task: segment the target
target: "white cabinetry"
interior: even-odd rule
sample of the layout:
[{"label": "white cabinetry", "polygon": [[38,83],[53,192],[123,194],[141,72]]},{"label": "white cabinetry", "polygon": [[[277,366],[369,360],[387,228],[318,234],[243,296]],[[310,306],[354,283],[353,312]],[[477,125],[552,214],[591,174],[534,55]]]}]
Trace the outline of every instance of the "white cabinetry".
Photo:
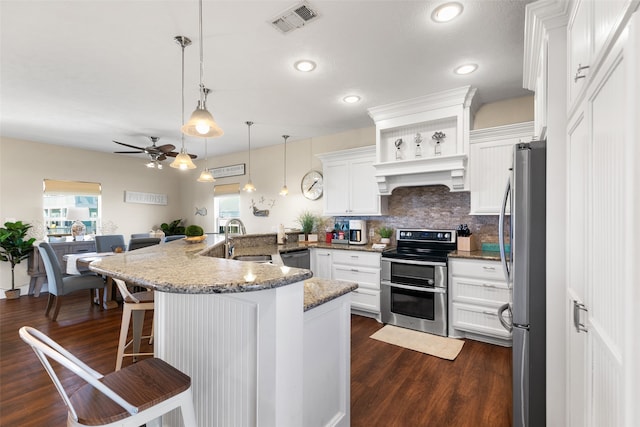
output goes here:
[{"label": "white cabinetry", "polygon": [[331,249],[311,248],[311,269],[316,277],[357,283],[359,287],[351,293],[351,303],[352,311],[358,314],[374,318],[380,321],[380,265],[381,257],[380,253],[354,250]]},{"label": "white cabinetry", "polygon": [[311,253],[310,256],[311,269],[315,277],[326,279],[331,279],[332,257],[332,250],[323,249],[317,248],[310,248]]},{"label": "white cabinetry", "polygon": [[513,151],[513,145],[523,141],[530,141],[533,137],[534,122],[528,122],[470,131],[470,145],[469,168],[471,199],[471,215],[499,215],[507,178],[509,174],[509,169],[512,165]]},{"label": "white cabinetry", "polygon": [[386,214],[387,206],[386,197],[381,197],[378,192],[373,164],[375,159],[375,147],[373,146],[321,154],[317,156],[323,162],[324,192],[324,215],[331,216],[360,216],[365,215],[369,216]]},{"label": "white cabinetry", "polygon": [[499,323],[497,311],[500,306],[511,301],[511,292],[504,279],[501,264],[497,261],[470,259],[450,258],[449,265],[451,300],[450,323],[451,327],[449,332],[450,336],[464,337],[500,345],[511,346],[511,334]]}]

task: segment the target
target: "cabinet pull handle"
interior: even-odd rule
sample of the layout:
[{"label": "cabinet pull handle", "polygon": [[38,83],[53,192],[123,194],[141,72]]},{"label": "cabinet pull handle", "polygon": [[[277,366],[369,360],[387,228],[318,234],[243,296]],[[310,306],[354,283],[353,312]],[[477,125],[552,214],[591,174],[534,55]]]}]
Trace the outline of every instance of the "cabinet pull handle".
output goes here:
[{"label": "cabinet pull handle", "polygon": [[497,286],[485,283],[483,283],[482,286],[488,288],[498,288]]},{"label": "cabinet pull handle", "polygon": [[359,256],[357,255],[351,255],[351,258],[359,258]]},{"label": "cabinet pull handle", "polygon": [[483,311],[483,314],[488,315],[495,316],[496,314],[496,313],[488,311]]},{"label": "cabinet pull handle", "polygon": [[578,300],[573,300],[573,321],[576,332],[580,333],[581,332],[588,332],[586,325],[580,321],[580,316],[581,318],[580,311],[589,312],[584,304],[577,301]]},{"label": "cabinet pull handle", "polygon": [[355,272],[359,272],[359,270],[357,269],[353,269],[353,268],[349,271]]},{"label": "cabinet pull handle", "polygon": [[574,78],[574,82],[576,82],[580,79],[586,78],[586,75],[581,75],[581,73],[582,71],[590,68],[589,66],[583,66],[580,64],[578,64],[578,66],[575,77]]},{"label": "cabinet pull handle", "polygon": [[495,267],[485,266],[482,267],[484,270],[495,271]]}]

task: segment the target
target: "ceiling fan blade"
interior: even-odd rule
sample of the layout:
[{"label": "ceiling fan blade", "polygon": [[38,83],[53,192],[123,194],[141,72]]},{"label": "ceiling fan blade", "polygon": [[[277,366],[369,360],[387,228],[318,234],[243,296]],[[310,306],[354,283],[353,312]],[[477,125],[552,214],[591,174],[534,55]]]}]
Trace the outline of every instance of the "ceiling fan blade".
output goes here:
[{"label": "ceiling fan blade", "polygon": [[166,144],[161,146],[156,147],[159,151],[165,153],[173,151],[175,148],[175,146],[170,144]]},{"label": "ceiling fan blade", "polygon": [[145,148],[132,145],[120,142],[113,140],[114,143],[122,145],[128,147],[140,150],[143,152],[145,151]]},{"label": "ceiling fan blade", "polygon": [[[164,153],[168,156],[172,157],[176,157],[176,156],[181,153],[171,151],[173,152],[170,152]],[[197,155],[191,154],[188,153],[191,159],[193,159],[197,158]]]},{"label": "ceiling fan blade", "polygon": [[131,154],[135,153],[136,154],[140,153],[144,153],[144,151],[116,151],[113,153],[124,154]]}]

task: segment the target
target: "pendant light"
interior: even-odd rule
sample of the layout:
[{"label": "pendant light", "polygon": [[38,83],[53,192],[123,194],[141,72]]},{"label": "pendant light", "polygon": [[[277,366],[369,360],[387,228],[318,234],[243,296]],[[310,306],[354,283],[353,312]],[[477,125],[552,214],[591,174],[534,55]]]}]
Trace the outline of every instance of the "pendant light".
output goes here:
[{"label": "pendant light", "polygon": [[283,181],[284,183],[282,188],[280,191],[279,195],[283,196],[287,196],[289,192],[289,191],[286,184],[286,146],[287,140],[289,137],[289,135],[282,135],[282,136],[284,140],[284,156],[283,177]]},{"label": "pendant light", "polygon": [[207,93],[203,82],[204,66],[203,54],[202,7],[202,0],[199,0],[199,35],[200,39],[199,43],[200,49],[200,79],[199,90],[200,98],[196,108],[192,114],[190,120],[181,127],[182,133],[192,136],[201,137],[219,137],[225,134],[215,121],[211,113],[207,110],[206,103]]},{"label": "pendant light", "polygon": [[249,178],[248,182],[244,185],[243,190],[243,191],[248,192],[252,192],[256,191],[256,187],[253,184],[251,178],[251,157],[250,134],[250,128],[253,123],[254,122],[249,121],[245,122],[248,127],[248,148],[249,152],[248,163],[248,172]]},{"label": "pendant light", "polygon": [[198,182],[211,183],[215,182],[215,179],[209,170],[207,166],[208,166],[208,157],[207,148],[208,142],[206,138],[205,141],[205,167],[201,173],[197,180]]},{"label": "pendant light", "polygon": [[[184,134],[181,134],[181,139],[182,143],[180,153],[176,156],[174,160],[169,166],[183,170],[192,169],[196,168],[196,166],[191,159],[191,156],[186,151]],[[185,47],[190,45],[192,41],[188,38],[183,36],[177,36],[173,39],[181,46],[182,56],[182,99],[181,122],[184,123],[184,53]]]}]

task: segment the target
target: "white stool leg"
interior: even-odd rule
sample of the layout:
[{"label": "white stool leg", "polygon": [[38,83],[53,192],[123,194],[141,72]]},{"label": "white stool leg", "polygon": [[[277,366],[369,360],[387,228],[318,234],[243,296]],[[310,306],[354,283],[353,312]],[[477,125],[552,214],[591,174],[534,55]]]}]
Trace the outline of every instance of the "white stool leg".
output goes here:
[{"label": "white stool leg", "polygon": [[146,310],[132,310],[133,324],[133,349],[132,353],[134,354],[133,359],[134,362],[137,361],[137,357],[135,354],[140,354],[140,345],[142,333],[144,322],[144,318]]},{"label": "white stool leg", "polygon": [[123,355],[125,349],[131,315],[131,305],[127,303],[123,303],[123,311],[119,342],[118,346],[116,366],[116,371],[120,370],[122,366]]},{"label": "white stool leg", "polygon": [[197,426],[195,410],[193,403],[192,392],[191,386],[183,395],[183,401],[180,408],[183,420],[185,426]]}]

